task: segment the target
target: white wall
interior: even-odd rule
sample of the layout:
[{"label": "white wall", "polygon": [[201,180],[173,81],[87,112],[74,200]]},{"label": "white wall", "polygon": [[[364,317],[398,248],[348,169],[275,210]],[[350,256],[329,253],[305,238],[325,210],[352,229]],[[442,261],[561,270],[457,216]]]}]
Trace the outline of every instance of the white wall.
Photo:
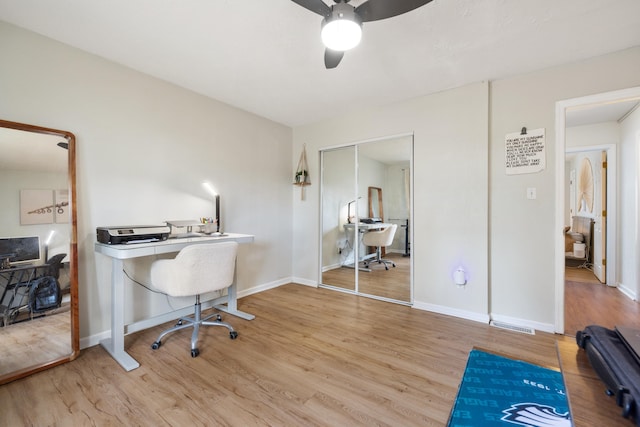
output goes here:
[{"label": "white wall", "polygon": [[[94,253],[95,229],[100,225],[153,224],[172,219],[191,219],[213,215],[213,204],[200,184],[204,180],[210,180],[221,193],[224,230],[256,235],[255,244],[241,246],[238,265],[238,282],[241,295],[266,286],[289,281],[291,274],[292,170],[290,163],[292,148],[292,132],[290,128],[253,115],[13,26],[0,22],[0,50],[3,59],[0,68],[0,118],[71,131],[77,136],[77,150],[80,335],[82,339],[102,334],[110,328],[110,263],[108,258]],[[130,294],[129,317],[167,309],[170,304],[134,285],[128,287]]]},{"label": "white wall", "polygon": [[[561,100],[640,85],[640,47],[584,61],[493,82],[472,85],[343,116],[339,118],[294,129],[294,152],[306,142],[311,152],[311,169],[317,162],[317,150],[327,146],[406,132],[415,132],[415,190],[414,221],[415,241],[413,246],[415,306],[480,320],[491,318],[553,332],[555,311],[554,269],[555,261],[554,242],[562,237],[562,230],[555,230],[555,204],[564,202],[555,198],[555,103]],[[300,254],[294,266],[294,274],[301,282],[316,283],[318,204],[316,186],[305,203],[294,201],[294,252]],[[506,176],[504,162],[504,139],[506,134],[519,131],[523,126],[531,129],[546,128],[546,169],[540,173]],[[450,272],[460,262],[469,272],[469,283],[465,289],[456,288],[452,283]],[[526,199],[526,190],[531,187],[537,188],[537,199]]]},{"label": "white wall", "polygon": [[[564,201],[555,199],[555,162],[565,160],[555,158],[555,105],[557,101],[640,85],[640,47],[604,56],[495,82],[491,86],[491,176],[490,180],[491,244],[491,311],[494,316],[521,321],[544,330],[554,331],[555,297],[554,288],[555,242],[562,237],[562,229],[555,230],[555,205]],[[505,134],[516,131],[524,126],[530,129],[546,128],[546,169],[541,173],[506,177],[503,166]],[[526,200],[527,187],[537,187],[537,200]]]},{"label": "white wall", "polygon": [[[0,23],[0,50],[4,56],[0,72],[0,114],[1,118],[73,131],[78,139],[78,176],[81,337],[99,334],[109,329],[109,261],[92,252],[96,225],[147,223],[201,216],[211,205],[199,184],[204,178],[213,182],[223,195],[223,219],[227,230],[256,234],[256,243],[240,250],[239,283],[242,293],[287,279],[292,274],[299,283],[316,284],[318,279],[319,207],[318,150],[329,146],[414,132],[414,239],[413,243],[415,306],[483,321],[492,316],[551,330],[554,320],[554,242],[561,234],[554,226],[554,190],[554,107],[558,100],[640,85],[640,47],[572,64],[489,83],[479,83],[342,116],[293,130],[6,24]],[[504,136],[521,128],[546,128],[546,170],[537,174],[506,176],[504,172]],[[303,143],[307,144],[312,183],[304,201],[290,183]],[[454,286],[450,274],[460,264],[469,272],[469,284],[462,289]],[[142,311],[155,310],[160,302],[150,297],[136,302]],[[537,187],[537,200],[526,200],[527,187]],[[637,248],[638,229],[632,237]]]},{"label": "white wall", "polygon": [[52,172],[14,171],[0,170],[0,215],[2,222],[0,236],[5,237],[36,236],[40,238],[42,262],[44,260],[44,244],[51,232],[55,231],[48,249],[48,257],[61,253],[69,254],[69,224],[57,223],[26,225],[21,225],[20,216],[20,190],[27,189],[42,189],[53,190],[67,188],[68,175]]},{"label": "white wall", "polygon": [[620,243],[622,254],[619,258],[620,277],[619,285],[622,290],[636,300],[640,297],[640,261],[640,231],[639,220],[640,216],[639,197],[640,171],[640,108],[636,110],[622,122],[620,127],[621,139],[621,147],[620,160],[622,170],[621,191],[624,195],[621,199]]},{"label": "white wall", "polygon": [[[291,161],[294,168],[301,145],[306,143],[313,182],[318,182],[318,151],[325,147],[414,132],[415,185],[414,194],[414,239],[411,252],[414,258],[415,306],[481,320],[487,320],[488,300],[488,211],[488,83],[478,83],[449,91],[339,117],[335,119],[294,129],[294,154]],[[308,196],[306,202],[294,197],[294,233],[293,250],[297,255],[294,264],[294,275],[299,282],[317,284],[319,185],[308,187]],[[452,271],[462,263],[469,273],[469,284],[464,288],[458,288],[453,284]]]}]

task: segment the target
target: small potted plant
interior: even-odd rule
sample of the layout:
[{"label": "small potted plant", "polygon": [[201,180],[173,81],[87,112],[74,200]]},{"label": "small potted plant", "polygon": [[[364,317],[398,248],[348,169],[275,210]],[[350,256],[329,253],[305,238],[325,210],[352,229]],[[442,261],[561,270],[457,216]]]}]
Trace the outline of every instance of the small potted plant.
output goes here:
[{"label": "small potted plant", "polygon": [[295,183],[298,184],[304,184],[308,182],[308,174],[307,170],[300,170],[296,172],[295,179]]}]

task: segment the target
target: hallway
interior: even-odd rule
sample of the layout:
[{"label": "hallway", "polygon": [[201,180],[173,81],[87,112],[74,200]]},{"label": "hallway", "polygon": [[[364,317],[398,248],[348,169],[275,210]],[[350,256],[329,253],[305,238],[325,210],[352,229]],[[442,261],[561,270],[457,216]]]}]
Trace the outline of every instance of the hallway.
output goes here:
[{"label": "hallway", "polygon": [[575,336],[576,332],[588,325],[595,324],[611,328],[617,325],[625,325],[640,329],[640,303],[632,300],[626,296],[616,288],[607,286],[599,282],[591,271],[585,269],[565,268],[565,335]]}]

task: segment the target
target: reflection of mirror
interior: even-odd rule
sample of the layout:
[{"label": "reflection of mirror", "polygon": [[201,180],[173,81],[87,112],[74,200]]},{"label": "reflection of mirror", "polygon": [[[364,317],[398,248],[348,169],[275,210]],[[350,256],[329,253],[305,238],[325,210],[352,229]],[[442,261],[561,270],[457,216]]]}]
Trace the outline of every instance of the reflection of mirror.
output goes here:
[{"label": "reflection of mirror", "polygon": [[[0,120],[0,187],[1,211],[0,236],[3,242],[3,252],[12,252],[9,256],[10,267],[0,270],[0,313],[6,325],[0,329],[0,345],[3,351],[0,367],[0,385],[73,359],[79,354],[79,339],[77,285],[77,260],[75,178],[75,136],[68,132]],[[17,245],[18,237],[29,237],[28,241],[37,242],[31,248],[34,255],[16,256],[25,251]],[[46,291],[39,291],[39,302],[19,290],[32,290],[36,284],[53,283]],[[53,277],[57,278],[60,298],[58,302],[58,292]]]},{"label": "reflection of mirror", "polygon": [[[322,171],[321,184],[321,216],[322,244],[320,286],[399,303],[410,304],[412,300],[411,283],[411,258],[409,254],[410,233],[409,228],[411,213],[410,183],[413,139],[411,135],[401,137],[368,142],[321,152]],[[384,248],[386,253],[384,258],[392,260],[397,266],[388,269],[365,262],[375,255],[375,251],[361,243],[364,233],[385,228],[392,224],[398,225],[392,244]],[[370,224],[363,222],[362,218],[381,218],[385,222]],[[354,218],[353,225],[348,220],[350,205]],[[382,188],[386,191],[383,199]]]},{"label": "reflection of mirror", "polygon": [[383,209],[382,194],[382,189],[377,187],[368,187],[369,218],[379,218],[384,221]]}]

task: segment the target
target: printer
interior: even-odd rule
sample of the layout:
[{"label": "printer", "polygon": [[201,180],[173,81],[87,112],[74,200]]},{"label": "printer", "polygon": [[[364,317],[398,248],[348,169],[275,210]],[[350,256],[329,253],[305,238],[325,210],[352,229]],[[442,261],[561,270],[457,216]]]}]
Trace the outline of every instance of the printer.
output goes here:
[{"label": "printer", "polygon": [[96,231],[97,237],[97,242],[105,244],[119,244],[142,243],[154,242],[167,240],[170,233],[170,228],[165,225],[138,225],[136,226],[124,226],[102,227],[97,227]]}]

